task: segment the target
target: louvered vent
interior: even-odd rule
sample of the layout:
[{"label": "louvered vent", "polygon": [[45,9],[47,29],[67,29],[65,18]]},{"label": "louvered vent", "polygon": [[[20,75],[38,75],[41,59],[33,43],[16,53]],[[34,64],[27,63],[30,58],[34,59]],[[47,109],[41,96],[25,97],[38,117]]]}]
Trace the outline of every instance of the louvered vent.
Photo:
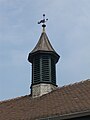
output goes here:
[{"label": "louvered vent", "polygon": [[50,55],[44,55],[40,54],[42,55],[36,55],[33,60],[32,69],[32,84],[45,83],[51,83],[55,85],[56,85],[56,70],[55,66],[56,68],[54,58]]},{"label": "louvered vent", "polygon": [[48,56],[42,56],[42,81],[45,82],[50,82],[50,68],[51,70],[50,66],[50,62],[49,64],[50,57]]},{"label": "louvered vent", "polygon": [[52,58],[51,63],[51,79],[53,84],[56,84],[56,67],[55,69],[56,66],[54,60]]},{"label": "louvered vent", "polygon": [[33,67],[33,84],[40,82],[40,58],[41,57],[37,56],[34,58]]}]

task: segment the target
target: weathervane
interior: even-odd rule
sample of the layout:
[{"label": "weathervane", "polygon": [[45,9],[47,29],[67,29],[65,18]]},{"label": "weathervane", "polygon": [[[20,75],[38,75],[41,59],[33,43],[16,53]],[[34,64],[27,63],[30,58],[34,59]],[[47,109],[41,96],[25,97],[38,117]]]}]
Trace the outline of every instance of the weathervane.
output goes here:
[{"label": "weathervane", "polygon": [[38,22],[38,24],[41,24],[42,22],[43,31],[45,31],[46,24],[45,26],[45,24],[48,20],[49,19],[45,19],[45,14],[43,14],[43,19]]}]

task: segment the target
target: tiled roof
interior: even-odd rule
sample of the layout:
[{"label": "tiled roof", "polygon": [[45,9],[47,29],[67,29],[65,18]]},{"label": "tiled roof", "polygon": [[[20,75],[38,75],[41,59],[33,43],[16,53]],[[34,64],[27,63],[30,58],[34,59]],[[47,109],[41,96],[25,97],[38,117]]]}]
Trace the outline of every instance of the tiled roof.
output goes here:
[{"label": "tiled roof", "polygon": [[47,94],[37,98],[32,98],[32,97],[28,95],[23,97],[18,98],[6,101],[0,102],[0,120],[37,120],[41,118],[49,117],[54,116],[62,116],[69,115],[77,113],[82,113],[89,112],[90,115],[90,79],[79,83],[77,83],[70,85],[64,86],[53,91]]}]

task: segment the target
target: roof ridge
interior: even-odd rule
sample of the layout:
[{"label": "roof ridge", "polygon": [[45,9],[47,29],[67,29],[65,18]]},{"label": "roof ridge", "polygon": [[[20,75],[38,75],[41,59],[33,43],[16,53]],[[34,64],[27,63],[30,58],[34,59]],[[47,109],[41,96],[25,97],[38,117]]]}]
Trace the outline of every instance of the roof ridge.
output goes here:
[{"label": "roof ridge", "polygon": [[8,102],[12,100],[15,101],[13,100],[17,100],[21,98],[24,98],[30,95],[24,95],[26,96],[21,96],[14,98],[12,98],[5,100],[0,101],[0,104]]},{"label": "roof ridge", "polygon": [[72,86],[77,84],[77,85],[85,82],[88,81],[90,82],[90,79],[86,79],[88,80],[84,80],[73,83],[65,85],[61,87],[57,87],[60,89],[64,87]]},{"label": "roof ridge", "polygon": [[[58,87],[54,90],[48,93],[43,95],[36,98],[32,98],[35,100],[35,99],[39,99],[45,96],[54,92],[63,88],[64,88],[78,84],[76,85],[78,85],[82,83],[82,84],[88,81],[90,82],[90,79],[86,79],[88,80],[83,80],[79,82],[74,83],[67,85],[63,85],[65,86]],[[12,99],[13,101],[16,100],[21,99],[27,97],[31,95],[24,95],[26,96],[22,96],[14,98],[8,99],[9,100],[0,101],[0,104],[11,101]]]},{"label": "roof ridge", "polygon": [[33,99],[38,99],[50,94],[51,94],[56,91],[61,89],[64,88],[75,85],[80,85],[78,84],[84,83],[88,81],[90,82],[90,79],[86,79],[88,80],[83,80],[78,82],[67,85],[66,85],[59,87],[58,87],[54,90],[48,93],[43,95],[36,98]]}]

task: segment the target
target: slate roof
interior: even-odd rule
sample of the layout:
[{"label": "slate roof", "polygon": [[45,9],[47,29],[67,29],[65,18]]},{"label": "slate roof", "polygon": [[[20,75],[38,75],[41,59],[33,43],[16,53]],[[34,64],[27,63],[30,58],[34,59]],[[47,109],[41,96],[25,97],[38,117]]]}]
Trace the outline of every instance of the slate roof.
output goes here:
[{"label": "slate roof", "polygon": [[56,116],[61,116],[61,119],[63,119],[62,116],[70,116],[70,114],[73,118],[73,115],[78,114],[78,115],[80,114],[84,115],[84,113],[88,113],[90,116],[90,79],[87,80],[82,82],[81,82],[70,85],[65,86],[58,88],[55,90],[47,94],[37,98],[33,98],[29,95],[22,97],[5,101],[1,102],[0,103],[0,120],[41,120],[41,118],[44,118]]},{"label": "slate roof", "polygon": [[33,53],[40,50],[41,51],[51,51],[55,52],[55,51],[50,42],[48,38],[46,33],[44,32],[43,31],[38,42],[34,49],[30,52]]},{"label": "slate roof", "polygon": [[47,32],[42,32],[42,33],[38,42],[34,48],[29,54],[28,58],[29,62],[32,62],[32,56],[37,53],[48,53],[53,54],[56,58],[56,63],[58,61],[60,56],[58,55],[52,46],[50,42],[46,33]]}]

